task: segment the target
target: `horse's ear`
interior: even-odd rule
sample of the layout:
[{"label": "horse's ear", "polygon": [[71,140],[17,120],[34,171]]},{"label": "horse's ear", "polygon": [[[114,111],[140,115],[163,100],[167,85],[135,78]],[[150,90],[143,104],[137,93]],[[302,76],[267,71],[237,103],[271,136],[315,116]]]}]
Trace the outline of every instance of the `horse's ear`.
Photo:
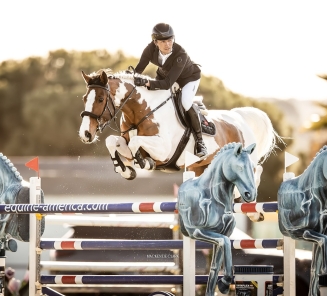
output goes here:
[{"label": "horse's ear", "polygon": [[242,144],[240,143],[236,143],[234,149],[234,153],[236,156],[240,155],[240,154],[242,151]]},{"label": "horse's ear", "polygon": [[84,71],[81,71],[82,75],[83,78],[86,84],[88,84],[91,78],[89,76],[84,73]]},{"label": "horse's ear", "polygon": [[101,74],[100,73],[100,77],[101,83],[103,83],[105,86],[108,82],[108,78],[107,75],[103,70]]},{"label": "horse's ear", "polygon": [[253,154],[251,153],[255,150],[256,144],[257,143],[254,143],[250,145],[246,148],[245,149],[249,154]]}]

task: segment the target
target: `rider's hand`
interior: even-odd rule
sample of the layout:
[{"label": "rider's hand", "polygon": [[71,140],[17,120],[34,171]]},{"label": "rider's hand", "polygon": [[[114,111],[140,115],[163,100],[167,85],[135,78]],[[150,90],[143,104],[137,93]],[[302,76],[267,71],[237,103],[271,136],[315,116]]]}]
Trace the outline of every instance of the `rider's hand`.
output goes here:
[{"label": "rider's hand", "polygon": [[147,79],[144,79],[140,77],[134,77],[134,82],[135,86],[145,86],[148,81]]}]

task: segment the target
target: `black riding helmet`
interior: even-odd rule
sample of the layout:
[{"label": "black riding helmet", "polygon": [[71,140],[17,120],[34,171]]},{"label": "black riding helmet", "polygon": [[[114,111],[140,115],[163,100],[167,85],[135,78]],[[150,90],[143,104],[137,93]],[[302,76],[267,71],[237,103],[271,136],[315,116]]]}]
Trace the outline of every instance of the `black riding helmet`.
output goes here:
[{"label": "black riding helmet", "polygon": [[153,27],[151,38],[152,36],[152,40],[164,40],[174,37],[174,32],[172,28],[169,24],[163,23],[159,23]]}]

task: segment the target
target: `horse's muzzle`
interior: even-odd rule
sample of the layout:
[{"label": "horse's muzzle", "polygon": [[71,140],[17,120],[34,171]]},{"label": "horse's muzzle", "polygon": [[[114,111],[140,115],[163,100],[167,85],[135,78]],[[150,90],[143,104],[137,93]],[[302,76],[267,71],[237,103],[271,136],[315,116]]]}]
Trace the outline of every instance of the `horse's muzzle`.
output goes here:
[{"label": "horse's muzzle", "polygon": [[245,192],[244,195],[244,201],[250,203],[248,202],[253,202],[256,198],[256,194],[252,194],[249,192]]},{"label": "horse's muzzle", "polygon": [[80,134],[80,138],[82,142],[88,144],[92,143],[92,136],[90,132],[86,130],[85,129],[84,136],[81,136]]}]

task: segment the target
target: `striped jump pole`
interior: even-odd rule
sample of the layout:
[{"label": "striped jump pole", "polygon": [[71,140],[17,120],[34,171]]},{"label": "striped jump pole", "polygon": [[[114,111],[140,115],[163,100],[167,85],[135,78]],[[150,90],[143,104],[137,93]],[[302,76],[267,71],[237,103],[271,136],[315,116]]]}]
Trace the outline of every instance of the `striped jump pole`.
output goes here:
[{"label": "striped jump pole", "polygon": [[[176,206],[176,202],[156,202],[152,203],[100,203],[70,204],[0,204],[0,214],[30,214],[34,213],[45,214],[101,214],[114,213],[118,214],[127,213],[178,213]],[[276,212],[278,208],[277,202],[273,202],[269,203],[250,203],[246,204],[242,203],[233,204],[233,213],[251,213],[260,212],[264,213],[271,212]]]},{"label": "striped jump pole", "polygon": [[[143,284],[159,284],[163,283],[172,284],[182,284],[187,290],[184,291],[184,295],[192,296],[194,293],[195,284],[207,284],[207,276],[195,276],[193,281],[184,275],[172,276],[148,276],[136,275],[128,276],[124,275],[116,276],[57,276],[40,275],[40,258],[41,244],[39,226],[40,228],[40,220],[37,221],[37,215],[30,215],[30,261],[29,265],[30,273],[30,280],[29,295],[39,295],[44,284],[116,284],[134,284],[138,283]],[[45,215],[50,214],[106,214],[113,213],[117,214],[130,213],[178,213],[176,206],[177,202],[115,203],[109,203],[65,204],[40,204],[40,179],[31,177],[30,180],[31,185],[30,190],[30,204],[4,204],[0,205],[0,214],[41,214]],[[234,204],[233,209],[234,213],[268,212],[275,212],[278,210],[277,203],[254,203],[250,204]],[[243,240],[233,242],[233,248],[265,248],[266,244],[276,248],[281,242],[265,240]],[[57,242],[53,241],[51,248],[57,248],[60,244],[60,248],[79,248],[83,250],[89,248],[94,248],[94,245],[85,246],[86,242],[75,242]],[[194,250],[184,246],[183,242],[177,242],[178,248],[183,248],[184,253],[188,250]],[[197,248],[211,248],[210,243],[205,246],[201,242],[197,242]],[[171,249],[173,242],[169,240],[169,246],[165,247]],[[42,247],[50,243],[43,240]],[[107,248],[117,248],[117,246],[109,246],[107,242]],[[152,248],[158,248],[158,244],[154,243]],[[129,246],[134,249],[141,246]],[[190,259],[183,261],[192,261],[190,256],[186,258]],[[147,242],[145,247],[149,248],[149,242]],[[189,267],[194,271],[195,269],[191,265]],[[105,249],[102,244],[101,249]]]},{"label": "striped jump pole", "polygon": [[[45,250],[49,250],[53,249],[58,250],[122,250],[120,249],[129,250],[162,250],[183,249],[183,240],[92,240],[78,239],[62,240],[44,239],[40,241],[40,249]],[[234,249],[266,249],[270,248],[275,249],[280,249],[283,245],[283,239],[244,239],[242,240],[231,240],[231,247]],[[200,241],[196,241],[195,245],[196,249],[212,249],[212,244]]]},{"label": "striped jump pole", "polygon": [[[166,284],[183,285],[183,275],[41,275],[40,280],[40,284],[53,285],[63,284],[64,285],[90,285],[94,284],[101,285],[117,285],[130,284],[128,285],[137,284],[142,284],[146,285],[155,284]],[[208,279],[208,275],[197,275],[195,278],[195,284],[206,284]]]}]

